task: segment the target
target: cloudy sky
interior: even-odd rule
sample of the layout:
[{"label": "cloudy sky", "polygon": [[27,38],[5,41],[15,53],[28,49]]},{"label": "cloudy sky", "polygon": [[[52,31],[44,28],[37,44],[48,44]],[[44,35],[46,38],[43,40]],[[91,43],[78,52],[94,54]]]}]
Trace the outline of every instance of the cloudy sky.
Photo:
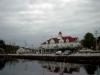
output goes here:
[{"label": "cloudy sky", "polygon": [[9,42],[15,42],[18,44],[22,44],[26,41],[28,45],[34,44],[32,45],[36,46],[39,45],[41,43],[51,37],[53,37],[57,36],[57,35],[60,30],[63,34],[64,35],[68,35],[77,36],[80,38],[82,38],[86,32],[90,32],[94,33],[95,30],[99,30],[97,31],[100,32],[100,0],[0,0],[0,38],[5,40]]}]

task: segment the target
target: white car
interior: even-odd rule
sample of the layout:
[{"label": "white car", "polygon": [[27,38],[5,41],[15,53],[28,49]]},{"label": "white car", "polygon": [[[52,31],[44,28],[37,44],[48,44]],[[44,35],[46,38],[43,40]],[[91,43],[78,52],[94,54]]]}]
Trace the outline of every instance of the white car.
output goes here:
[{"label": "white car", "polygon": [[61,55],[62,53],[62,51],[58,51],[57,50],[56,55]]}]

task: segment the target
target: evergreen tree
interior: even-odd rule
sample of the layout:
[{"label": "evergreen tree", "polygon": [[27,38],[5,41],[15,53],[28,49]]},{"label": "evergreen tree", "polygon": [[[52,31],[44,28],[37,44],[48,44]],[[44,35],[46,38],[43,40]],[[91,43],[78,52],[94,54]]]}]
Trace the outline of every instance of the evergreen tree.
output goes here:
[{"label": "evergreen tree", "polygon": [[90,49],[95,47],[95,38],[92,33],[86,33],[83,40],[82,41],[82,45],[86,48],[90,48]]}]

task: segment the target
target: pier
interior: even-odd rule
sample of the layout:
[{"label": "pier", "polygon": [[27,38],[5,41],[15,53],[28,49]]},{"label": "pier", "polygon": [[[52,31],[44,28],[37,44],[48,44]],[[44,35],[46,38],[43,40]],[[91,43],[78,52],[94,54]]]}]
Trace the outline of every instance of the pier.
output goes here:
[{"label": "pier", "polygon": [[100,61],[100,54],[96,55],[97,54],[92,54],[88,55],[90,54],[84,55],[86,54],[82,55],[74,54],[67,55],[63,55],[49,54],[0,54],[0,58],[6,58],[4,59],[11,58],[24,59],[29,59],[36,60],[40,60],[51,61],[55,61],[68,62],[75,62],[88,63],[99,63]]}]

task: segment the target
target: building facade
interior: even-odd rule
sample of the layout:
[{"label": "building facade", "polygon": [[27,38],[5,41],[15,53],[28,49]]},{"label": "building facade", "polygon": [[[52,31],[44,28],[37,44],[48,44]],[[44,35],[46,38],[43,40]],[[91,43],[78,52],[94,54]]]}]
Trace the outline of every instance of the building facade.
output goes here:
[{"label": "building facade", "polygon": [[53,38],[51,38],[41,44],[41,47],[45,49],[49,49],[60,48],[75,48],[80,46],[80,44],[77,37],[68,36],[64,36],[63,37],[62,32],[59,32],[57,37]]}]

